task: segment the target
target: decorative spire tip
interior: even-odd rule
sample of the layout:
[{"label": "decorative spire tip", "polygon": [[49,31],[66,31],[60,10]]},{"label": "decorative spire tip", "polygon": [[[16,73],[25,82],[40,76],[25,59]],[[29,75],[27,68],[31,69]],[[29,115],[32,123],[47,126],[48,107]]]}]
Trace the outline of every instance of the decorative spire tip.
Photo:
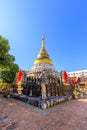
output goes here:
[{"label": "decorative spire tip", "polygon": [[42,38],[42,40],[45,40],[45,37],[43,33]]}]

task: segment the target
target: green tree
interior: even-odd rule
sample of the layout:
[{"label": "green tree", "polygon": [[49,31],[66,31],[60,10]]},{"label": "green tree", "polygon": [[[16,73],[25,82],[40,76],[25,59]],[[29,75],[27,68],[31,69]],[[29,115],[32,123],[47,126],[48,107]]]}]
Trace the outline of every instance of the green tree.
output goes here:
[{"label": "green tree", "polygon": [[10,47],[9,44],[8,40],[4,38],[1,36],[0,37],[0,71],[1,69],[5,69],[9,68],[10,64],[14,62],[15,61],[15,57],[14,56],[9,54]]},{"label": "green tree", "polygon": [[13,63],[9,66],[9,70],[5,70],[1,72],[1,76],[2,82],[5,82],[9,84],[13,82],[15,78],[17,73],[19,70],[19,68],[17,64]]},{"label": "green tree", "polygon": [[8,40],[4,38],[1,36],[0,37],[0,78],[1,82],[10,83],[12,83],[16,75],[16,74],[19,70],[19,66],[18,65],[14,63],[15,59],[15,57],[14,56],[9,54],[10,47],[9,44]]}]

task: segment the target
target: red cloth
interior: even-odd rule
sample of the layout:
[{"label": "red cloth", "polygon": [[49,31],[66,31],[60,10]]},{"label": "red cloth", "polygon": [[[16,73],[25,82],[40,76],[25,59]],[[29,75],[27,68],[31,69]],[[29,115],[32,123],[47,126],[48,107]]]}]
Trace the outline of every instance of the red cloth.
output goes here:
[{"label": "red cloth", "polygon": [[63,74],[64,80],[65,81],[63,82],[68,83],[68,75],[66,71],[65,70]]},{"label": "red cloth", "polygon": [[77,79],[77,77],[71,77],[72,82],[75,84],[78,82]]},{"label": "red cloth", "polygon": [[17,83],[20,82],[21,82],[23,73],[22,73],[21,69],[18,73],[17,78]]}]

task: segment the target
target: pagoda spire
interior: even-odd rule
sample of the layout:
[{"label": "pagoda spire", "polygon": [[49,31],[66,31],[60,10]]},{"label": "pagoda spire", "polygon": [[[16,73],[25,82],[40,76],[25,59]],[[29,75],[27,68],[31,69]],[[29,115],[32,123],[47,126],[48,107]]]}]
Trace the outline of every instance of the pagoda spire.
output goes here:
[{"label": "pagoda spire", "polygon": [[52,60],[51,62],[49,55],[46,50],[45,45],[45,37],[46,36],[42,35],[42,46],[37,56],[37,58],[34,63],[34,64],[43,62],[46,63],[44,62],[51,64],[52,64]]},{"label": "pagoda spire", "polygon": [[43,42],[45,39],[45,35],[43,33],[42,38]]},{"label": "pagoda spire", "polygon": [[45,49],[45,37],[43,33],[42,38],[42,49]]},{"label": "pagoda spire", "polygon": [[49,58],[49,54],[47,52],[45,46],[45,37],[46,36],[42,35],[42,46],[39,53],[37,57],[40,58]]}]

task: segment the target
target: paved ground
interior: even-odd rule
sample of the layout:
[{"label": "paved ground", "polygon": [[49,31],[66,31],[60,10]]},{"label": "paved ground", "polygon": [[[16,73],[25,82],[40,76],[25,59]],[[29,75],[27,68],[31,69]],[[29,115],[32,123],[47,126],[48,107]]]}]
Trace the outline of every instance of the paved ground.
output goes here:
[{"label": "paved ground", "polygon": [[17,100],[9,98],[10,99],[2,98],[0,95],[0,130],[87,130],[87,98],[83,99],[76,100],[72,100],[68,102],[58,105],[52,108],[50,108],[46,110],[42,110],[38,108],[27,104]]}]

